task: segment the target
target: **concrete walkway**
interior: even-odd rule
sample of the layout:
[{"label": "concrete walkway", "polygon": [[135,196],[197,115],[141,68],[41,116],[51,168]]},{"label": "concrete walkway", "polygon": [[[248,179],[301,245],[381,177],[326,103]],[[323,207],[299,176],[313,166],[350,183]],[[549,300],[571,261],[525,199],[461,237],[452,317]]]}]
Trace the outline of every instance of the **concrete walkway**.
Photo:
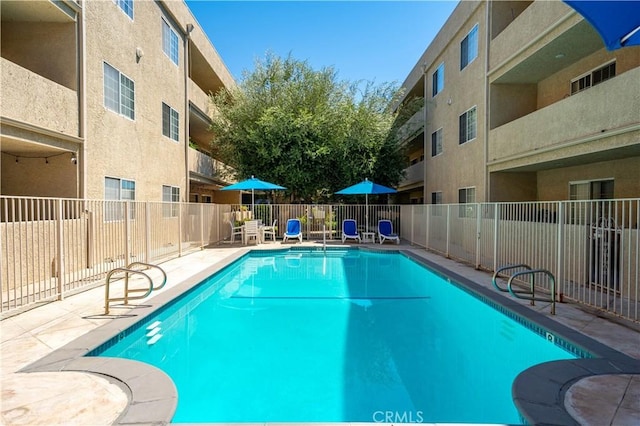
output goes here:
[{"label": "concrete walkway", "polygon": [[[0,321],[1,422],[5,425],[55,425],[66,424],[89,425],[106,425],[114,423],[126,408],[130,395],[120,386],[108,378],[80,372],[18,373],[21,369],[114,318],[104,315],[104,288],[100,287],[70,297],[62,301],[56,301]],[[640,425],[640,375],[609,375],[588,377],[572,384],[565,396],[565,405],[568,412],[580,425]],[[640,360],[640,334],[637,325],[607,319],[600,313],[568,304],[560,304],[553,319],[627,355]],[[247,248],[239,246],[225,245],[200,251],[162,264],[168,276],[168,285],[158,292],[167,291],[182,281]],[[439,264],[480,284],[491,286],[491,275],[414,247],[390,244],[374,247],[388,249],[405,249]],[[272,249],[282,244],[260,244],[259,249]],[[540,303],[535,309],[548,314],[548,307]]]}]

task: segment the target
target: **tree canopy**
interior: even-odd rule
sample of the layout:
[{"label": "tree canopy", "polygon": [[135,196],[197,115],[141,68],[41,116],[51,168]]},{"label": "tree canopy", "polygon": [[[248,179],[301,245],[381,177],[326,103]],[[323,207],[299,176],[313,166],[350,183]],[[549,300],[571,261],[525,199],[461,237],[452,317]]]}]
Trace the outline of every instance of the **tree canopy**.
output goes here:
[{"label": "tree canopy", "polygon": [[294,201],[317,202],[326,201],[338,190],[367,178],[383,185],[396,186],[400,181],[406,164],[403,152],[398,149],[393,130],[396,113],[390,108],[399,93],[394,84],[386,83],[379,85],[367,83],[360,89],[357,84],[339,80],[332,66],[314,71],[307,62],[290,57],[282,58],[268,53],[264,60],[257,60],[253,72],[244,71],[242,80],[237,87],[219,92],[211,97],[216,111],[211,128],[214,136],[212,146],[213,153],[236,170],[238,180],[253,176],[288,187],[287,195]]}]

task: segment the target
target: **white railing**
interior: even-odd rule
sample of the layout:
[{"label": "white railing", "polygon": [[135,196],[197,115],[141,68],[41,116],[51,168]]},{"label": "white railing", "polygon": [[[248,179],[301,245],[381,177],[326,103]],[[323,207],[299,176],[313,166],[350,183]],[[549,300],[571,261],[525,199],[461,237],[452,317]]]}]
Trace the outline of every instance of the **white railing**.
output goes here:
[{"label": "white railing", "polygon": [[[611,312],[634,321],[640,321],[640,272],[638,266],[640,258],[640,199],[596,201],[579,201],[445,205],[368,205],[356,205],[258,204],[252,211],[250,206],[184,203],[136,202],[15,197],[1,196],[0,201],[0,314],[65,296],[104,283],[104,278],[110,270],[136,261],[156,263],[183,255],[230,238],[231,224],[254,218],[270,225],[277,219],[277,234],[281,239],[288,218],[301,218],[304,240],[340,240],[342,219],[355,219],[362,231],[375,231],[378,219],[390,219],[403,241],[492,272],[503,265],[523,263],[537,269],[547,269],[554,274],[560,297]],[[540,279],[538,285],[549,290],[549,283]]]},{"label": "white railing", "polygon": [[[402,239],[449,257],[469,263],[475,267],[493,272],[500,266],[525,263],[536,269],[548,269],[555,277],[559,299],[571,300],[601,309],[637,322],[640,321],[640,272],[638,266],[640,262],[640,199],[620,200],[466,204],[458,205],[436,205],[402,206],[400,231]],[[549,290],[549,282],[541,280],[536,284]]]}]

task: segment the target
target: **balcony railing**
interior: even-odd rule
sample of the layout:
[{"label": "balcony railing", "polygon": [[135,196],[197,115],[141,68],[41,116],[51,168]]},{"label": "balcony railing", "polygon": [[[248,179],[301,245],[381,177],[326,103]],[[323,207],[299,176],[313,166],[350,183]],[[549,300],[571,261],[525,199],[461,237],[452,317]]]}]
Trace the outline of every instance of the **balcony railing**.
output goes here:
[{"label": "balcony railing", "polygon": [[1,62],[2,68],[0,90],[2,101],[2,115],[12,119],[71,136],[78,136],[79,129],[78,122],[78,97],[76,92],[24,68],[2,57]]},{"label": "balcony railing", "polygon": [[406,175],[404,179],[400,184],[400,188],[411,185],[424,181],[425,161],[421,161],[412,165],[405,170]]},{"label": "balcony railing", "polygon": [[[491,163],[516,157],[523,157],[536,154],[548,149],[560,149],[564,146],[580,140],[607,136],[608,132],[615,132],[630,128],[637,127],[640,123],[640,118],[637,109],[632,106],[637,104],[637,83],[640,79],[640,68],[636,68],[544,108],[489,131],[489,162]],[[556,117],[563,117],[559,121]]]},{"label": "balcony railing", "polygon": [[424,115],[425,111],[423,106],[421,109],[409,118],[405,124],[398,129],[397,136],[398,143],[402,144],[407,142],[422,132],[424,128],[424,124],[425,120]]},{"label": "balcony railing", "polygon": [[189,148],[189,171],[208,178],[228,182],[232,177],[232,170],[224,163],[212,157],[193,148]]}]

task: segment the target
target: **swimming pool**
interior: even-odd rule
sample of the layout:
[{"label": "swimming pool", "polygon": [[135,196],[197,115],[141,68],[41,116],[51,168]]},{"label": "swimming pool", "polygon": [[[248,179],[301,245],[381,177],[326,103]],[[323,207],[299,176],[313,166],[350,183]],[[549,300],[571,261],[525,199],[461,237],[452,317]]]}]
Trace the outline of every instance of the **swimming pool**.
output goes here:
[{"label": "swimming pool", "polygon": [[548,341],[400,253],[385,254],[360,250],[329,251],[325,253],[297,251],[251,253],[208,279],[132,331],[91,354],[136,359],[155,366],[168,373],[178,388],[178,407],[173,422],[379,421],[517,423],[521,421],[511,399],[511,386],[517,374],[531,366],[549,360],[576,358]]}]

